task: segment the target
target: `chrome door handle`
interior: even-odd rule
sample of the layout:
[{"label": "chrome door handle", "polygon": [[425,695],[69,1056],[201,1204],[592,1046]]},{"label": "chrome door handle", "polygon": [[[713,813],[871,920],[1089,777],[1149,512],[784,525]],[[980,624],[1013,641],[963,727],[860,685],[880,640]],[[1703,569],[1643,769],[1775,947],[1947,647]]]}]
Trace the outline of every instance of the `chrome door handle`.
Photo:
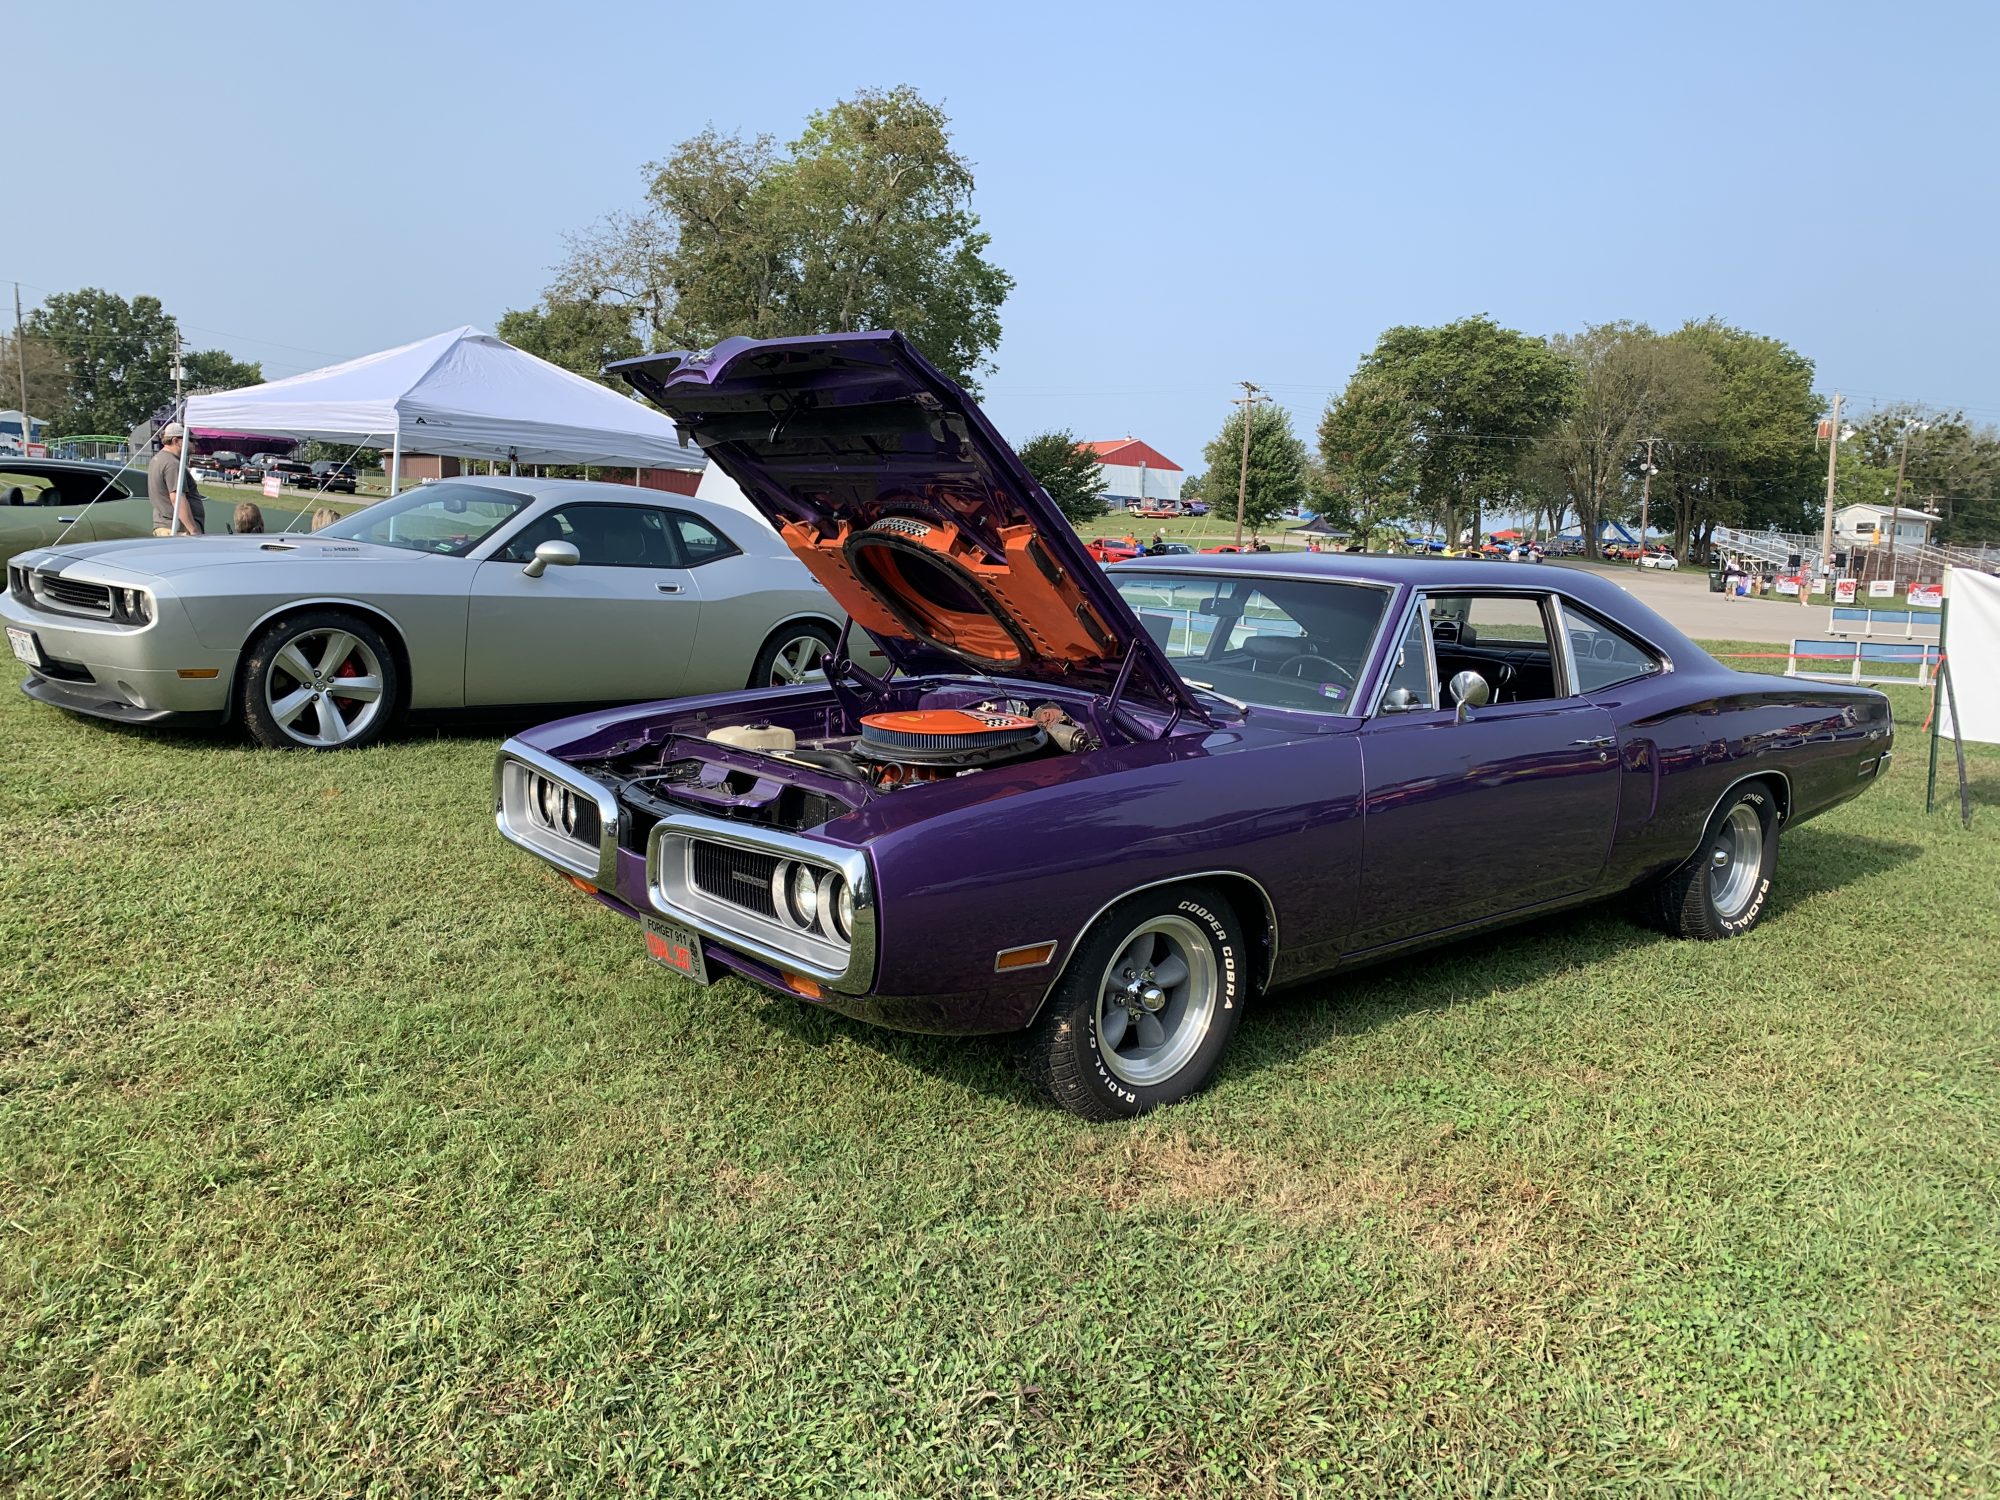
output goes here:
[{"label": "chrome door handle", "polygon": [[656,590],[663,594],[679,594],[683,592],[683,586],[678,584],[661,582],[656,584]]},{"label": "chrome door handle", "polygon": [[1570,742],[1572,746],[1590,748],[1609,748],[1615,746],[1616,742],[1615,735],[1589,738],[1577,739]]},{"label": "chrome door handle", "polygon": [[75,516],[58,516],[58,520],[59,524],[75,524],[79,518]]}]

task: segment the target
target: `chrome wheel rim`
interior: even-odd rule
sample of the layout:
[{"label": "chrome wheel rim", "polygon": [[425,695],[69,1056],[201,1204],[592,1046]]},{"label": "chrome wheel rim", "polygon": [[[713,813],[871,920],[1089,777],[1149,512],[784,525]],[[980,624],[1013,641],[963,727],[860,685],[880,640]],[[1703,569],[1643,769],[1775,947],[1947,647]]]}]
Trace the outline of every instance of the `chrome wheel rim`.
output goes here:
[{"label": "chrome wheel rim", "polygon": [[816,636],[803,635],[785,642],[779,649],[773,663],[769,686],[788,686],[802,683],[808,674],[819,666],[828,649],[825,643]]},{"label": "chrome wheel rim", "polygon": [[328,748],[348,743],[367,731],[383,709],[383,671],[377,655],[357,635],[337,627],[304,631],[288,640],[274,656],[265,673],[263,688],[267,709],[282,732],[301,746]]},{"label": "chrome wheel rim", "polygon": [[1756,810],[1745,802],[1733,808],[1717,834],[1710,851],[1710,886],[1713,905],[1723,919],[1734,919],[1748,906],[1761,875],[1764,839],[1762,822]]},{"label": "chrome wheel rim", "polygon": [[1165,915],[1150,919],[1127,935],[1101,977],[1094,1021],[1100,1057],[1112,1075],[1128,1085],[1147,1087],[1164,1083],[1186,1066],[1209,1032],[1219,995],[1215,954],[1206,932],[1183,916]]}]

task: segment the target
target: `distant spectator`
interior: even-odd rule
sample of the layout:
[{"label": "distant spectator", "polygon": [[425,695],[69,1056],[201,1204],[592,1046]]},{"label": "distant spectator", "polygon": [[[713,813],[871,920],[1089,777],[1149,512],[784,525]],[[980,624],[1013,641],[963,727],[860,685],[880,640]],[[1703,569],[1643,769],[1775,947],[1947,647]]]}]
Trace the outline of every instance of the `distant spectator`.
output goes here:
[{"label": "distant spectator", "polygon": [[233,519],[233,530],[235,534],[263,534],[266,529],[261,509],[256,503],[244,502],[236,506]]},{"label": "distant spectator", "polygon": [[332,508],[323,506],[314,511],[310,520],[310,530],[315,531],[323,529],[341,519],[340,513]]},{"label": "distant spectator", "polygon": [[[182,470],[183,426],[177,422],[168,424],[161,433],[161,445],[148,464],[148,492],[152,508],[153,536],[202,535],[205,523],[205,503],[194,482],[192,474]],[[180,487],[176,496],[176,479]]]}]

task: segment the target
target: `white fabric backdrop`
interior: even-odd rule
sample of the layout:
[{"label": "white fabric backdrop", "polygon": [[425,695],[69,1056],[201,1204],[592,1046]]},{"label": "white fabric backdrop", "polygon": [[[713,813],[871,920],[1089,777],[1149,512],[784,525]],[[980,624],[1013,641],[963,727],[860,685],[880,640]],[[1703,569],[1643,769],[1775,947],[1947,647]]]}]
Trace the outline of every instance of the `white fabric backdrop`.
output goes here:
[{"label": "white fabric backdrop", "polygon": [[[1945,594],[1948,611],[1945,628],[1950,677],[1959,713],[1960,737],[1969,741],[2000,744],[2000,579],[1955,567],[1945,572]],[[1954,734],[1949,697],[1939,693],[1940,732],[1948,737]]]}]

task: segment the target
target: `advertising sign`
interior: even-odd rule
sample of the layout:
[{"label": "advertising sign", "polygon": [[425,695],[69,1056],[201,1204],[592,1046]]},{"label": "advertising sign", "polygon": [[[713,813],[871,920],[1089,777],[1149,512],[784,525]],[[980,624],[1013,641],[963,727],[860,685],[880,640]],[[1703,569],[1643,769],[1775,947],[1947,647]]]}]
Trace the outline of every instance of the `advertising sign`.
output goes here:
[{"label": "advertising sign", "polygon": [[1942,584],[1926,584],[1913,582],[1909,587],[1907,594],[1907,602],[1910,606],[1938,608],[1942,605],[1943,593]]},{"label": "advertising sign", "polygon": [[1797,578],[1781,577],[1777,580],[1776,589],[1779,595],[1797,596],[1801,590]]},{"label": "advertising sign", "polygon": [[275,472],[264,474],[262,481],[262,492],[265,497],[276,498],[281,495],[282,481],[281,476]]},{"label": "advertising sign", "polygon": [[25,453],[27,457],[36,458],[46,458],[48,454],[47,444],[36,442],[29,442],[26,446]]},{"label": "advertising sign", "polygon": [[1874,598],[1891,598],[1894,594],[1894,581],[1890,579],[1879,579],[1870,581],[1869,588],[1869,597]]},{"label": "advertising sign", "polygon": [[1856,597],[1856,581],[1852,579],[1841,579],[1834,584],[1834,603],[1839,604],[1853,604]]},{"label": "advertising sign", "polygon": [[1812,578],[1810,585],[1810,592],[1815,595],[1825,595],[1829,589],[1829,580],[1825,575]]}]

